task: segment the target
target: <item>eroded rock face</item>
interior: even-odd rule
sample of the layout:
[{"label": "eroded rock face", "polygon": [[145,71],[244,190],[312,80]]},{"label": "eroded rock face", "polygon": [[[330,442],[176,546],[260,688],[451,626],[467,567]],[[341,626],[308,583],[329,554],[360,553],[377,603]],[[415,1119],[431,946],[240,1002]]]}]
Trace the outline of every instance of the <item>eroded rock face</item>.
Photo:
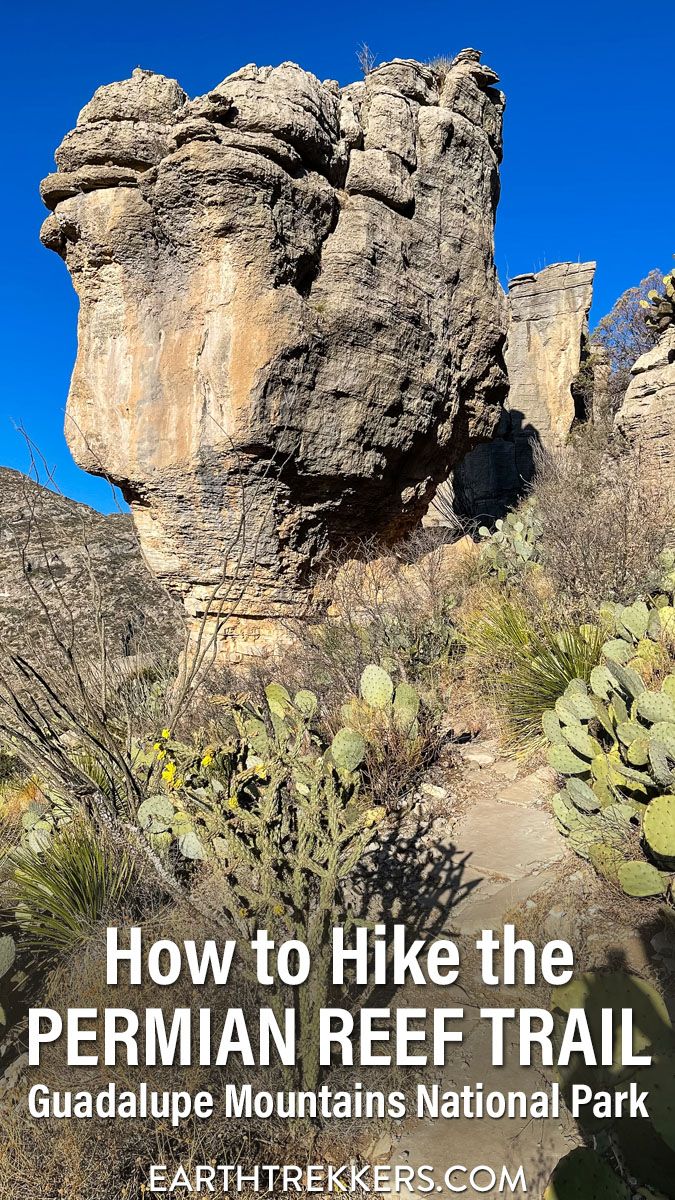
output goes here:
[{"label": "eroded rock face", "polygon": [[553,265],[535,274],[520,275],[509,282],[509,324],[506,357],[510,388],[508,404],[512,428],[521,440],[534,434],[544,447],[553,448],[564,444],[576,416],[584,416],[575,407],[574,383],[579,372],[588,328],[588,316],[592,301],[595,263],[562,263]]},{"label": "eroded rock face", "polygon": [[670,328],[652,349],[638,359],[632,369],[632,377],[622,405],[615,418],[616,427],[641,454],[641,470],[655,482],[675,493],[675,328]]},{"label": "eroded rock face", "polygon": [[449,504],[468,515],[501,516],[533,476],[536,446],[551,450],[564,444],[575,420],[593,416],[585,410],[585,399],[576,390],[576,383],[588,345],[588,316],[592,301],[595,263],[559,263],[534,274],[521,274],[510,281],[508,303],[508,333],[505,354],[509,383],[508,398],[492,443],[476,446],[462,462],[430,508],[430,521],[437,521]]},{"label": "eroded rock face", "polygon": [[266,639],[276,620],[302,612],[311,589],[313,571],[331,546],[373,533],[392,539],[420,518],[438,482],[477,440],[491,437],[506,390],[502,356],[505,328],[504,302],[493,265],[493,224],[499,189],[503,98],[476,51],[463,51],[443,79],[417,62],[395,59],[343,90],[288,63],[275,68],[244,67],[204,96],[190,101],[175,81],[144,71],[98,90],[56,152],[57,171],[42,184],[43,199],[53,212],[43,226],[42,241],[65,259],[80,299],[78,354],[68,401],[67,436],[78,464],[118,482],[130,504],[146,558],[195,618],[233,612],[230,626],[245,640]]}]

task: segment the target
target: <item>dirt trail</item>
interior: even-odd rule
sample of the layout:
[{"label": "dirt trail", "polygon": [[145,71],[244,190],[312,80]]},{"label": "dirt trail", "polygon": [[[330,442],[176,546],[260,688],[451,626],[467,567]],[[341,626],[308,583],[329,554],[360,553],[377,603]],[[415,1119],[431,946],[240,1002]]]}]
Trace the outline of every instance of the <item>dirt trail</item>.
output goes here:
[{"label": "dirt trail", "polygon": [[[464,749],[462,783],[468,798],[457,814],[439,824],[458,866],[452,878],[453,895],[438,898],[452,900],[446,926],[467,946],[467,961],[481,929],[499,930],[515,914],[532,917],[527,936],[542,943],[554,937],[566,937],[564,910],[551,909],[551,898],[560,897],[559,881],[579,871],[579,860],[569,853],[556,828],[548,804],[554,785],[548,767],[532,771],[498,757],[497,744],[483,740]],[[505,1165],[514,1176],[522,1164],[530,1196],[540,1197],[553,1166],[575,1143],[574,1124],[564,1109],[558,1119],[412,1118],[404,1125],[390,1162],[433,1166],[438,1191],[449,1194],[443,1182],[444,1173],[452,1164],[492,1166],[498,1177]],[[532,1092],[548,1088],[554,1077],[520,1066],[515,1046],[507,1041],[506,1064],[500,1068],[491,1066],[490,1025],[477,1019],[478,1006],[541,1006],[547,1003],[546,995],[528,988],[506,997],[504,988],[489,989],[479,981],[475,986],[461,975],[462,988],[439,988],[436,995],[425,994],[426,1005],[463,1006],[467,1018],[465,1040],[437,1080],[442,1090],[457,1091],[481,1081],[485,1090]],[[430,1071],[406,1082],[411,1108],[417,1083],[431,1084]],[[452,1182],[458,1187],[467,1183],[467,1196],[479,1195],[468,1184],[468,1178],[459,1172]],[[441,787],[426,785],[428,798],[440,798]],[[484,1172],[477,1181],[484,1188],[490,1177]],[[419,1003],[419,996],[404,1003]],[[438,820],[433,827],[438,838]]]}]

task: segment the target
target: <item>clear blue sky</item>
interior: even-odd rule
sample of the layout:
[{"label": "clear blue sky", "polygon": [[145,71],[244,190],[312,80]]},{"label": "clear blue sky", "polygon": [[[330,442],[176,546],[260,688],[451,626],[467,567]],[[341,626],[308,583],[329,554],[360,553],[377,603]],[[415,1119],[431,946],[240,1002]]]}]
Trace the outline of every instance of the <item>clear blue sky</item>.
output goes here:
[{"label": "clear blue sky", "polygon": [[64,264],[38,244],[38,230],[45,214],[38,196],[39,179],[50,170],[55,148],[97,86],[129,75],[137,65],[176,77],[191,95],[203,93],[244,63],[274,64],[291,58],[318,75],[346,83],[358,77],[355,48],[365,40],[381,60],[397,56],[427,59],[474,45],[500,74],[507,99],[502,195],[497,228],[497,262],[502,279],[561,260],[596,259],[599,265],[593,317],[599,318],[622,290],[641,279],[653,265],[669,270],[675,250],[675,164],[670,73],[675,36],[675,4],[618,0],[465,0],[353,0],[285,2],[118,0],[114,3],[15,1],[2,20],[3,208],[1,307],[3,342],[0,394],[0,464],[26,468],[26,452],[11,423],[23,423],[53,466],[63,492],[109,510],[108,485],[85,475],[72,464],[62,433],[64,408],[75,351],[76,302]]}]

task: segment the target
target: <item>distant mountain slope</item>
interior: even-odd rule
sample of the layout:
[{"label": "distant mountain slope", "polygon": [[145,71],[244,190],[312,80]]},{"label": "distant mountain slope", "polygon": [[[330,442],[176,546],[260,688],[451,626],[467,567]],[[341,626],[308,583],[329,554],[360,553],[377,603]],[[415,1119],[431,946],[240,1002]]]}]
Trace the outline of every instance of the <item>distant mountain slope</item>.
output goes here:
[{"label": "distant mountain slope", "polygon": [[174,652],[180,649],[182,634],[181,614],[143,563],[130,517],[125,514],[104,515],[41,486],[15,470],[0,467],[0,641],[24,654],[49,653],[51,618],[62,636],[73,636],[76,647],[95,653],[99,644],[96,611],[102,613],[109,653],[115,656],[147,651]]}]

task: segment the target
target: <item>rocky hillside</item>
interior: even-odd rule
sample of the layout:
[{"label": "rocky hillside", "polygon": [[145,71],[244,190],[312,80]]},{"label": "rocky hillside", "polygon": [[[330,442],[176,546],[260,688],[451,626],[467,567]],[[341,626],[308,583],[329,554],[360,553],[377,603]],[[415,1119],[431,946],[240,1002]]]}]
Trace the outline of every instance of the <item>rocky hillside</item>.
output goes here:
[{"label": "rocky hillside", "polygon": [[14,649],[33,653],[49,643],[49,619],[53,619],[61,634],[68,636],[72,628],[76,647],[94,650],[98,643],[96,613],[99,608],[105,622],[106,638],[111,654],[122,655],[152,650],[174,651],[180,646],[181,622],[177,610],[144,565],[130,517],[125,514],[103,515],[34,483],[21,473],[0,467],[0,637]]}]

